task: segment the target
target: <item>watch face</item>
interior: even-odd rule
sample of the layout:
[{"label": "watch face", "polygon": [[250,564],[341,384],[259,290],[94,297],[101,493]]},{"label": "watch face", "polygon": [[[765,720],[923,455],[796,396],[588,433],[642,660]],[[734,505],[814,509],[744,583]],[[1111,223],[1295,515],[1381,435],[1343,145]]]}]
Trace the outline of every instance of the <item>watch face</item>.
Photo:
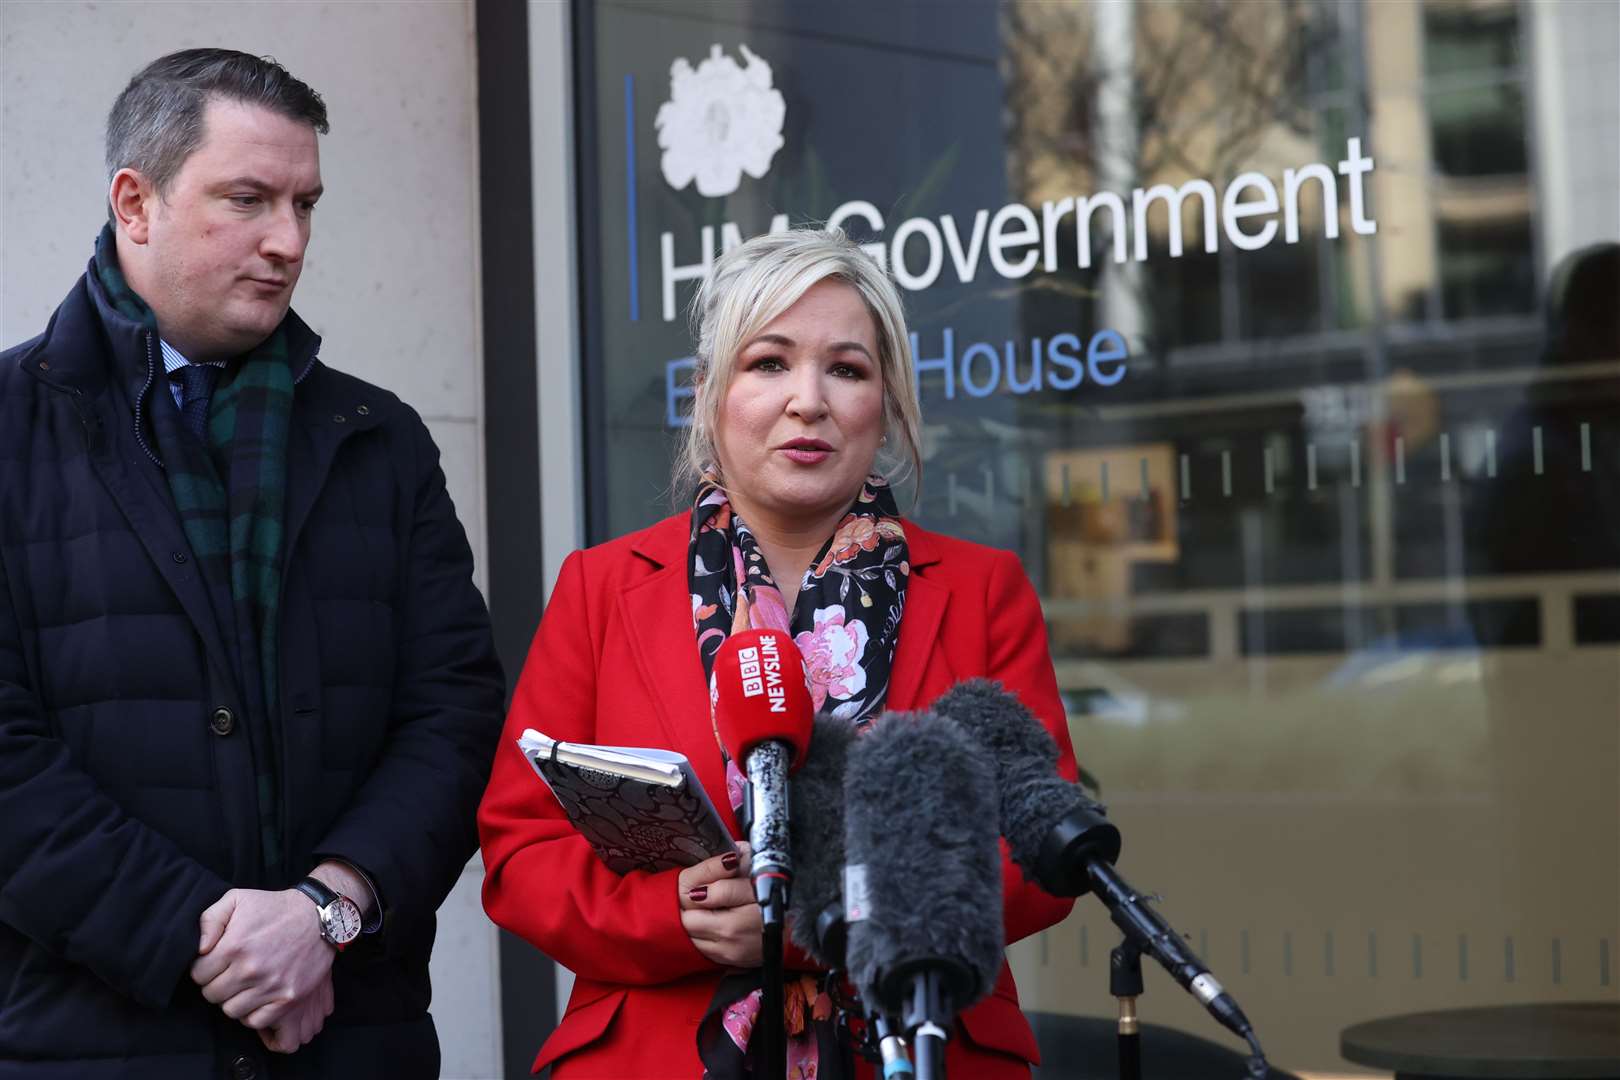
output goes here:
[{"label": "watch face", "polygon": [[362,927],[362,916],[357,906],[352,900],[341,896],[325,909],[325,927],[328,937],[335,943],[341,945],[351,942],[359,935]]}]

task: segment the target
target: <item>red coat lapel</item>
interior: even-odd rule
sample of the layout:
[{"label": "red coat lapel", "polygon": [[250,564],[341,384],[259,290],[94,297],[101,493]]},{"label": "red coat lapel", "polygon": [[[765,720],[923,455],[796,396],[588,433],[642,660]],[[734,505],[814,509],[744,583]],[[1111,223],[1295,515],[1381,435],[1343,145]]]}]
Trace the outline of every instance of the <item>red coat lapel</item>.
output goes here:
[{"label": "red coat lapel", "polygon": [[657,568],[649,577],[624,590],[619,597],[619,610],[627,641],[668,746],[687,756],[703,786],[734,835],[739,832],[727,793],[725,774],[709,711],[709,695],[690,620],[671,615],[690,610],[690,595],[685,560],[687,544],[686,521],[678,516],[643,532],[632,550]]},{"label": "red coat lapel", "polygon": [[[648,529],[635,540],[632,550],[653,567],[648,577],[623,590],[617,602],[629,652],[645,687],[666,746],[685,754],[704,787],[735,835],[738,829],[726,793],[725,776],[708,710],[708,692],[689,620],[670,617],[691,607],[686,567],[687,523],[677,516]],[[939,632],[950,600],[949,588],[930,579],[928,570],[940,562],[940,552],[930,533],[907,521],[910,579],[885,707],[892,709],[913,709],[923,702],[930,685],[948,686],[955,681]],[[935,663],[944,667],[928,678]]]},{"label": "red coat lapel", "polygon": [[930,534],[907,521],[908,554],[911,567],[899,637],[891,673],[891,683],[885,704],[888,709],[911,709],[917,706],[931,658],[937,653],[941,663],[946,665],[946,685],[953,681],[939,636],[940,627],[950,598],[949,589],[930,580],[926,570],[940,561],[939,552]]}]

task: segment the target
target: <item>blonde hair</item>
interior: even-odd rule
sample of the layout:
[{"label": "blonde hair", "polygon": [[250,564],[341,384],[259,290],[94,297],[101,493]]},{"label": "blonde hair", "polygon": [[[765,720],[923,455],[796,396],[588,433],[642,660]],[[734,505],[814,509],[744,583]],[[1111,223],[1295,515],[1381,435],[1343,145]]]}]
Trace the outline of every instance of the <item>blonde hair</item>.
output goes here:
[{"label": "blonde hair", "polygon": [[850,286],[861,296],[873,320],[878,344],[877,360],[884,391],[884,435],[896,447],[878,452],[892,461],[878,470],[893,483],[913,471],[921,479],[920,417],[910,341],[899,293],[885,271],[838,228],[793,230],[754,237],[722,256],[695,296],[691,311],[692,333],[697,342],[692,423],[682,432],[673,467],[671,497],[678,507],[688,497],[706,470],[720,471],[712,436],[740,349],[815,285],[830,278]]}]

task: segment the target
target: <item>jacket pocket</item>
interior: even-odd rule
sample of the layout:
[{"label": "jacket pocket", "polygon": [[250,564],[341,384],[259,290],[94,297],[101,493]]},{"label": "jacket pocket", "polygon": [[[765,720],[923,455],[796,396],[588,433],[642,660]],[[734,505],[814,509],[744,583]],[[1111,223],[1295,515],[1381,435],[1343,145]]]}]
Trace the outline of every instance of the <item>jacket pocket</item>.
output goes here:
[{"label": "jacket pocket", "polygon": [[1039,1048],[1031,1027],[1018,1004],[1008,997],[996,991],[983,1001],[961,1014],[958,1020],[967,1040],[980,1049],[1006,1054],[1033,1065],[1040,1064]]},{"label": "jacket pocket", "polygon": [[567,1055],[579,1051],[599,1039],[607,1032],[626,997],[627,991],[619,989],[610,991],[604,996],[571,1008],[565,1015],[553,1034],[545,1041],[530,1071],[536,1073]]}]

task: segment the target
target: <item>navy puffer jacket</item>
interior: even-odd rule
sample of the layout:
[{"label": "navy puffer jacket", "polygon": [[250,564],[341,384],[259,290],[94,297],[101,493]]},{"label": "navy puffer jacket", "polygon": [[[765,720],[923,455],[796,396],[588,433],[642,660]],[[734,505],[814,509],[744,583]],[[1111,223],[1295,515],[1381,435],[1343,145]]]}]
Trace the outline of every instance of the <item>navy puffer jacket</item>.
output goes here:
[{"label": "navy puffer jacket", "polygon": [[[325,367],[316,357],[319,339],[289,314],[297,377],[289,445],[280,658],[282,860],[290,880],[265,881],[244,699],[156,457],[152,411],[169,407],[155,335],[109,310],[93,273],[80,280],[40,337],[0,354],[0,1080],[289,1076],[436,1076],[439,1050],[429,1013],[428,959],[437,909],[476,847],[475,814],[500,728],[503,684],[484,604],[471,581],[472,555],[449,498],[435,448],[419,416],[390,393]],[[374,877],[388,914],[382,931],[351,946],[335,964],[336,1011],[314,1043],[290,1058],[267,1054],[254,1035],[204,1001],[186,973],[196,954],[199,913],[231,887],[285,888],[327,855],[349,859]]]}]

